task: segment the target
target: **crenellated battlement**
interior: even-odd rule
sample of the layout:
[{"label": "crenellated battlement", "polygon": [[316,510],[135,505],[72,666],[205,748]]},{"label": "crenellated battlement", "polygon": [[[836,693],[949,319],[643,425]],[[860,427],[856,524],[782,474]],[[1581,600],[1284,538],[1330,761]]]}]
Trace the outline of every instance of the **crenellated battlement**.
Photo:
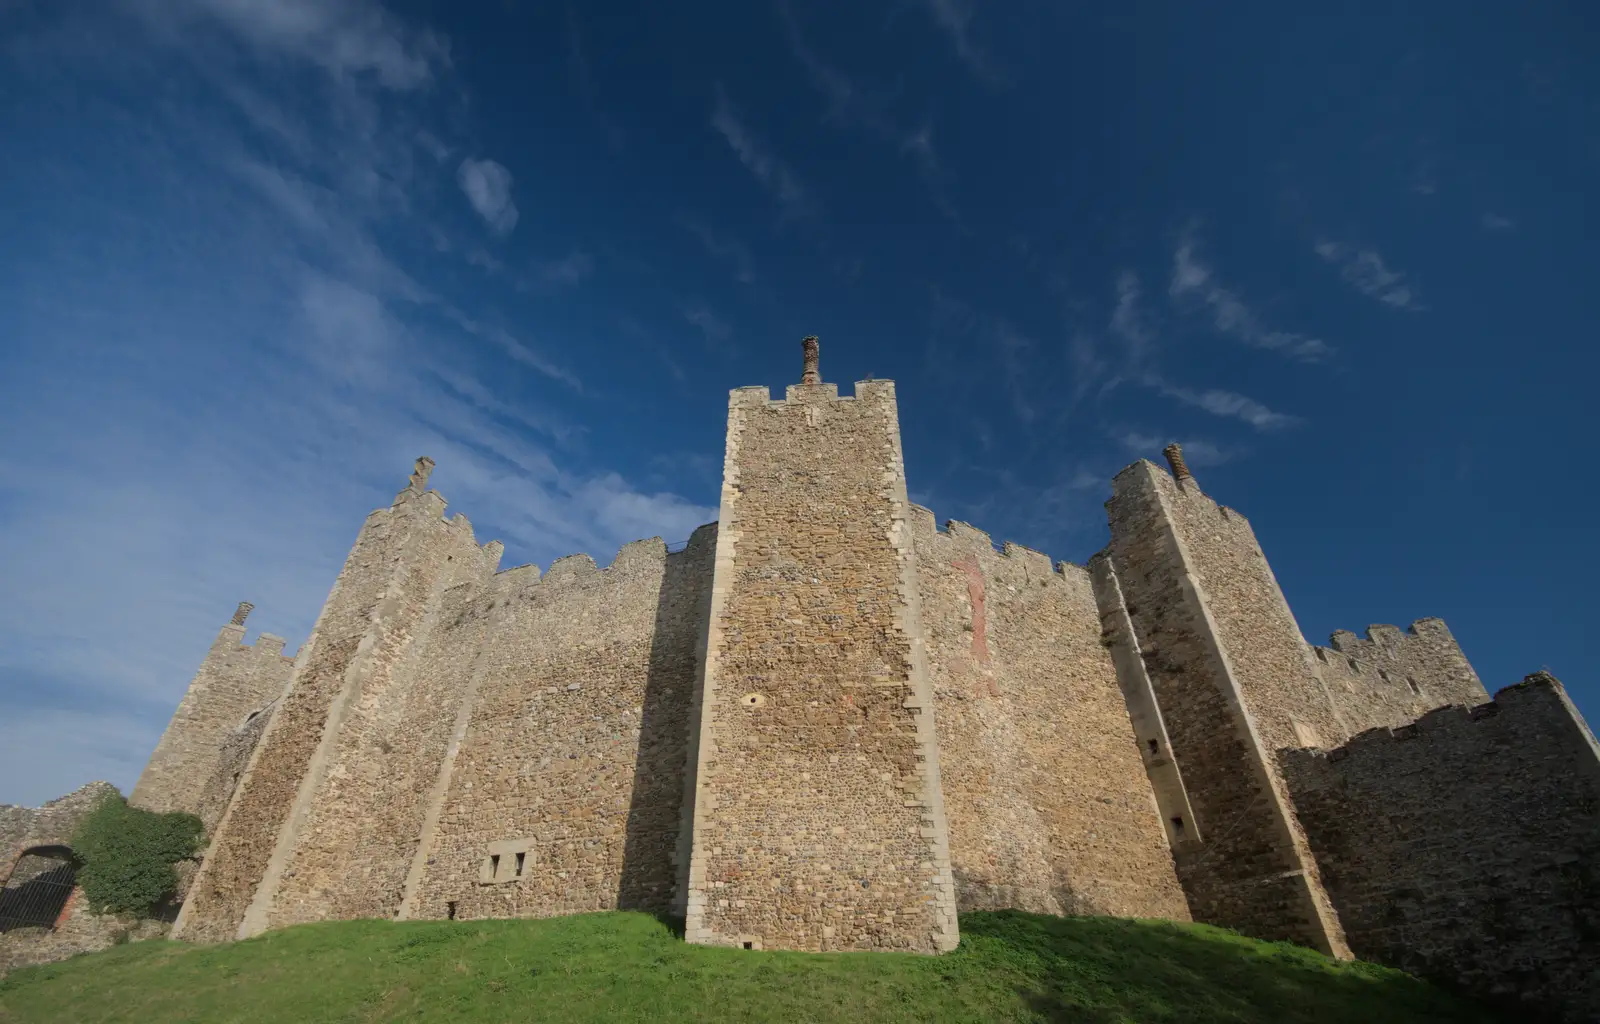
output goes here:
[{"label": "crenellated battlement", "polygon": [[1043,552],[1009,541],[996,545],[988,532],[963,521],[951,519],[939,526],[934,512],[923,506],[911,503],[909,520],[915,537],[924,543],[948,545],[950,552],[992,556],[1007,560],[1001,565],[1010,565],[1023,574],[1042,579],[1050,578],[1088,580],[1088,570],[1074,563],[1054,560]]},{"label": "crenellated battlement", "polygon": [[[496,585],[503,591],[523,591],[535,585],[557,586],[595,581],[614,580],[639,574],[663,571],[669,559],[683,552],[669,551],[667,543],[659,536],[629,542],[622,546],[609,564],[602,568],[588,553],[577,553],[561,557],[553,562],[548,570],[541,573],[540,566],[530,563],[499,570],[494,577]],[[714,542],[718,523],[714,521],[697,527],[692,533],[685,550]]]}]

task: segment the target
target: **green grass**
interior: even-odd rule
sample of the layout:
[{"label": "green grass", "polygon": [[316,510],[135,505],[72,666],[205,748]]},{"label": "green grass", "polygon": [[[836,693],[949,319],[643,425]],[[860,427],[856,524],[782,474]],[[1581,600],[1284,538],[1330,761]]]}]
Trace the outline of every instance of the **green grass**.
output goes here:
[{"label": "green grass", "polygon": [[1398,972],[1362,963],[1340,963],[1296,946],[1258,942],[1209,926],[1098,918],[1060,918],[1001,911],[963,915],[961,948],[942,957],[878,953],[820,954],[757,952],[686,945],[664,924],[642,913],[605,913],[537,921],[413,922],[356,921],[299,926],[230,945],[204,947],[161,941],[133,943],[58,964],[20,970],[0,982],[0,1022],[329,1022],[858,1021],[1328,1022],[1492,1021],[1484,1011]]}]

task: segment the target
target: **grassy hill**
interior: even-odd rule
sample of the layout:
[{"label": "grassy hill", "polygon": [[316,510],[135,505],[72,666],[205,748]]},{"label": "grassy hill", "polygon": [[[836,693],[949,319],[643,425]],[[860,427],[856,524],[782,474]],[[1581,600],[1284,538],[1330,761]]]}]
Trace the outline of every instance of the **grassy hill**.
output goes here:
[{"label": "grassy hill", "polygon": [[300,926],[232,945],[200,947],[168,942],[133,943],[63,963],[21,970],[0,981],[0,1022],[221,1022],[540,1021],[893,1021],[1274,1022],[1491,1022],[1485,1012],[1398,972],[1360,963],[1338,963],[1299,947],[1258,942],[1207,926],[1097,918],[1056,918],[1002,911],[963,915],[961,949],[946,956],[756,952],[686,945],[665,925],[646,914],[604,913],[538,921],[414,922],[357,921]]}]

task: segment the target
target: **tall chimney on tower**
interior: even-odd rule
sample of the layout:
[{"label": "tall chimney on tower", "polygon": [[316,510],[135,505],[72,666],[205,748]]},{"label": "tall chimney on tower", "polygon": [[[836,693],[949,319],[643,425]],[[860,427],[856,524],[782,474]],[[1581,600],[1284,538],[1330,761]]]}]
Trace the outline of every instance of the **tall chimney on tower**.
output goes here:
[{"label": "tall chimney on tower", "polygon": [[1170,443],[1164,450],[1164,454],[1175,479],[1180,485],[1183,481],[1194,479],[1183,458],[1181,446],[1176,443]]},{"label": "tall chimney on tower", "polygon": [[819,341],[816,336],[807,336],[802,340],[803,360],[803,371],[801,385],[820,385],[819,359],[820,353]]}]

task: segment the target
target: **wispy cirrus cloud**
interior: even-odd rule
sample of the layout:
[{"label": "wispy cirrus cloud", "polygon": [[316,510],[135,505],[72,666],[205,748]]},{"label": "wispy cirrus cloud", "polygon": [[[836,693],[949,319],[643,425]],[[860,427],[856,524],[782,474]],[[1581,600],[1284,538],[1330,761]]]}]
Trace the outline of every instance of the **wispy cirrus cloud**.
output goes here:
[{"label": "wispy cirrus cloud", "polygon": [[788,0],[778,0],[777,9],[792,53],[814,87],[828,102],[826,118],[855,128],[886,143],[911,160],[930,186],[941,176],[941,165],[933,143],[931,124],[924,122],[914,129],[902,127],[890,113],[886,95],[862,85],[842,71],[826,62],[809,43]]},{"label": "wispy cirrus cloud", "polygon": [[1390,268],[1376,249],[1356,247],[1333,241],[1323,240],[1316,243],[1315,252],[1325,261],[1338,268],[1341,278],[1348,284],[1363,294],[1393,308],[1418,312],[1423,309],[1416,287],[1407,281],[1404,273]]},{"label": "wispy cirrus cloud", "polygon": [[785,163],[769,151],[736,115],[723,88],[719,85],[716,92],[711,124],[722,136],[743,165],[778,201],[785,219],[808,219],[817,216],[817,209],[809,191],[794,171]]},{"label": "wispy cirrus cloud", "polygon": [[[253,623],[298,642],[305,637],[364,514],[389,502],[417,454],[437,459],[436,485],[476,524],[481,540],[504,539],[510,560],[545,560],[585,549],[601,561],[634,536],[682,537],[716,511],[663,487],[639,485],[569,446],[584,400],[578,374],[529,340],[537,328],[506,329],[496,308],[503,296],[479,277],[465,291],[430,240],[452,230],[456,166],[436,154],[465,151],[461,126],[432,106],[451,72],[444,41],[361,2],[175,2],[141,5],[131,26],[51,5],[52,39],[73,38],[71,54],[5,64],[8,85],[47,122],[72,128],[34,138],[35,156],[65,170],[24,183],[38,213],[10,224],[0,264],[23,298],[8,309],[9,340],[27,360],[0,379],[0,432],[32,440],[0,454],[0,576],[29,600],[0,602],[0,801],[38,803],[100,775],[130,787],[216,630],[241,598],[258,604]],[[93,249],[66,251],[57,240],[77,229],[53,212],[70,209],[102,226]],[[127,192],[95,189],[89,169],[114,166]],[[293,94],[264,87],[289,64],[302,73]],[[182,86],[192,100],[183,106],[134,102]],[[46,747],[29,739],[65,728],[76,742]],[[27,49],[32,39],[9,40],[0,62]],[[587,275],[583,259],[568,257],[560,274]]]},{"label": "wispy cirrus cloud", "polygon": [[1281,429],[1299,423],[1298,417],[1274,411],[1260,402],[1238,393],[1220,389],[1195,389],[1171,384],[1155,376],[1149,376],[1144,379],[1145,385],[1155,389],[1164,396],[1219,417],[1237,419],[1259,430],[1266,431]]},{"label": "wispy cirrus cloud", "polygon": [[458,184],[473,208],[497,235],[506,236],[514,229],[520,214],[511,196],[512,176],[506,167],[490,159],[476,160],[470,157],[463,160],[457,171]]},{"label": "wispy cirrus cloud", "polygon": [[208,27],[205,22],[214,21],[264,55],[315,64],[334,76],[371,74],[387,88],[406,90],[428,86],[450,63],[448,41],[437,33],[405,23],[369,0],[131,0],[131,5],[164,26],[179,32]]},{"label": "wispy cirrus cloud", "polygon": [[701,220],[684,214],[678,214],[674,219],[675,223],[695,237],[709,255],[730,265],[736,280],[743,284],[753,284],[757,281],[754,259],[748,247],[737,237],[720,233]]},{"label": "wispy cirrus cloud", "polygon": [[1005,84],[1005,77],[987,53],[973,38],[971,28],[973,9],[969,0],[921,0],[921,4],[934,23],[949,40],[958,58],[976,78],[986,85],[996,87]]},{"label": "wispy cirrus cloud", "polygon": [[1278,352],[1301,361],[1314,362],[1327,358],[1334,350],[1324,341],[1301,334],[1267,328],[1257,313],[1234,292],[1220,283],[1213,271],[1200,257],[1197,245],[1191,237],[1185,237],[1175,249],[1169,296],[1178,302],[1197,302],[1208,312],[1213,327],[1219,332],[1252,347]]},{"label": "wispy cirrus cloud", "polygon": [[1517,228],[1517,222],[1513,218],[1492,212],[1485,212],[1480,219],[1480,224],[1486,229],[1492,231],[1509,231]]}]

